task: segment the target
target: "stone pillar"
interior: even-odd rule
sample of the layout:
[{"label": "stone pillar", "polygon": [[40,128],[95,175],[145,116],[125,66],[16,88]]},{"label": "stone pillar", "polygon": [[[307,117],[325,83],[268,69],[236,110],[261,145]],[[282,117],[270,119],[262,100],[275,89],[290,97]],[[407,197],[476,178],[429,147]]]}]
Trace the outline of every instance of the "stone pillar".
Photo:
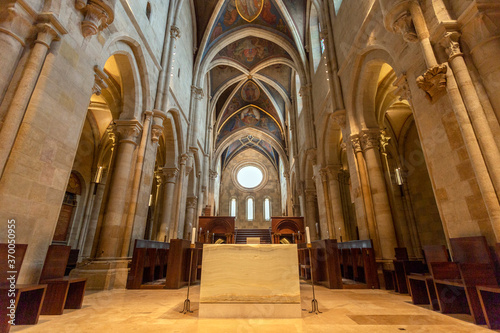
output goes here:
[{"label": "stone pillar", "polygon": [[149,225],[147,229],[148,233],[145,237],[146,239],[151,240],[156,239],[156,235],[157,235],[156,231],[159,226],[160,222],[160,204],[163,200],[163,195],[162,197],[164,185],[163,180],[163,176],[161,171],[155,171],[156,187],[154,193],[153,214],[149,221],[148,220]]},{"label": "stone pillar", "polygon": [[178,179],[175,197],[177,199],[174,204],[174,209],[171,222],[171,234],[169,239],[179,238],[180,217],[181,213],[180,211],[182,203],[182,196],[184,189],[184,184],[186,173],[186,165],[189,158],[189,154],[183,154],[180,158],[179,178]]},{"label": "stone pillar", "polygon": [[357,164],[359,172],[359,179],[361,187],[364,205],[365,207],[367,228],[369,233],[369,238],[373,240],[375,251],[377,258],[381,258],[380,242],[378,234],[371,192],[367,169],[359,135],[351,135],[351,140],[356,159]]},{"label": "stone pillar", "polygon": [[193,226],[197,224],[193,221],[198,217],[196,216],[198,205],[198,197],[196,196],[188,196],[186,202],[186,214],[184,226],[184,236],[186,239],[190,239],[189,236],[191,235]]},{"label": "stone pillar", "polygon": [[116,122],[118,131],[120,138],[116,157],[115,168],[112,175],[110,194],[106,209],[106,214],[104,218],[98,251],[96,255],[99,258],[115,258],[121,255],[121,251],[124,239],[125,231],[124,219],[126,204],[126,196],[133,164],[134,151],[137,145],[136,140],[141,131],[142,127],[137,120],[122,120]]},{"label": "stone pillar", "polygon": [[[34,19],[36,19],[17,1],[6,1],[11,3],[4,5],[4,9],[0,11],[0,57],[2,60],[2,66],[0,66],[0,101],[2,100],[11,80],[26,42],[26,39],[30,36]],[[2,112],[0,109],[0,124],[2,119]]]},{"label": "stone pillar", "polygon": [[[319,231],[319,224],[317,212],[318,206],[317,208],[317,203],[316,190],[312,189],[308,189],[304,191],[305,193],[305,216],[306,224],[310,229],[311,238],[318,240],[322,236]],[[316,223],[318,223],[318,229],[316,224]]]},{"label": "stone pillar", "polygon": [[487,118],[482,106],[465,62],[460,48],[459,39],[460,35],[456,32],[446,32],[440,43],[445,49],[449,57],[449,62],[453,71],[472,124],[486,164],[489,173],[493,183],[497,196],[500,197],[500,152],[494,138]]},{"label": "stone pillar", "polygon": [[[10,106],[2,105],[7,101],[5,99],[0,106],[0,108],[7,108],[0,134],[0,178],[5,168],[10,152],[15,141],[26,111],[27,107],[41,71],[48,51],[52,42],[59,38],[59,32],[53,25],[46,23],[42,23],[37,25],[38,34],[33,48],[24,67],[23,73],[16,90],[10,102]],[[1,67],[5,67],[2,63]]]},{"label": "stone pillar", "polygon": [[175,187],[177,180],[179,169],[177,168],[161,168],[165,179],[164,193],[163,197],[162,208],[161,221],[159,231],[157,235],[157,241],[168,242],[169,240],[168,238],[170,234],[169,231],[173,226],[171,225],[174,220],[172,217],[174,201]]},{"label": "stone pillar", "polygon": [[363,131],[361,141],[367,168],[373,202],[373,208],[375,215],[382,259],[389,260],[394,259],[394,248],[397,247],[397,243],[393,219],[388,197],[385,179],[380,159],[379,147],[380,131],[378,129]]},{"label": "stone pillar", "polygon": [[332,210],[333,224],[335,231],[335,237],[339,242],[347,240],[346,234],[346,230],[343,213],[343,209],[342,198],[340,190],[339,174],[342,170],[342,165],[329,165],[325,170],[328,174],[328,183],[330,195],[331,209]]},{"label": "stone pillar", "polygon": [[215,214],[215,181],[219,174],[215,171],[211,170],[209,172],[209,187],[208,204],[211,208],[211,215],[214,216]]},{"label": "stone pillar", "polygon": [[322,237],[324,238],[335,239],[336,235],[335,230],[333,226],[331,201],[330,197],[329,188],[328,170],[324,168],[319,170],[319,175],[321,179],[321,185],[323,193],[326,213],[327,228],[328,232],[328,237]]}]

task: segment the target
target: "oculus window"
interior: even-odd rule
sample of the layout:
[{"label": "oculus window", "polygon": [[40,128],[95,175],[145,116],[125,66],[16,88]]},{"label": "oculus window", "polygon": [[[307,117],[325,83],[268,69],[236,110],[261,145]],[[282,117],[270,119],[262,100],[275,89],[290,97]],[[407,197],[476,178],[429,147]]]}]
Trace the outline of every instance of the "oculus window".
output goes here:
[{"label": "oculus window", "polygon": [[239,184],[243,187],[249,189],[254,188],[260,185],[264,178],[263,172],[258,168],[254,166],[245,166],[239,170],[236,177]]}]

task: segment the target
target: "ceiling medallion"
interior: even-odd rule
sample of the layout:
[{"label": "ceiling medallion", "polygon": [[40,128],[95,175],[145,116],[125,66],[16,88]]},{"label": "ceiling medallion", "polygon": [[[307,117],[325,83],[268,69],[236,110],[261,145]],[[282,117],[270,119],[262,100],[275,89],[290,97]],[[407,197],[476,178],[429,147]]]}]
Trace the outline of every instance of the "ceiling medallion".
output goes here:
[{"label": "ceiling medallion", "polygon": [[254,21],[260,14],[262,12],[264,0],[235,0],[237,10],[241,17],[248,22]]}]

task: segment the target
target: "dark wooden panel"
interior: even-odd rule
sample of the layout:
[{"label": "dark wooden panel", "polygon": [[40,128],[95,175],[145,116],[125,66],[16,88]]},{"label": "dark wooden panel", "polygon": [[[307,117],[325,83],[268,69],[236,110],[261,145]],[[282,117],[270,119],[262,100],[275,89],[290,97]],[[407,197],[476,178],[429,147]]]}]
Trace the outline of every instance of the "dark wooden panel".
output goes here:
[{"label": "dark wooden panel", "polygon": [[[0,287],[7,286],[10,284],[7,280],[11,275],[15,275],[15,281],[17,281],[19,273],[21,269],[24,258],[27,248],[28,244],[15,244],[14,249],[12,244],[11,247],[11,257],[9,257],[9,244],[5,243],[0,243]],[[9,265],[9,260],[15,260],[14,269]],[[17,273],[7,273],[11,271],[15,271]]]},{"label": "dark wooden panel", "polygon": [[43,268],[41,273],[40,280],[41,281],[49,279],[53,279],[60,278],[64,277],[66,267],[70,253],[71,247],[63,245],[50,245],[47,252]]}]

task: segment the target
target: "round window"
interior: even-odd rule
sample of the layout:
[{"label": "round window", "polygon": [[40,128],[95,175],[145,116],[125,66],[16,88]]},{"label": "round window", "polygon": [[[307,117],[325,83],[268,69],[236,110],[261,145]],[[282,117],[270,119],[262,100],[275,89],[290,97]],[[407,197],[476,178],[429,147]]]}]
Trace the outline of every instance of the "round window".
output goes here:
[{"label": "round window", "polygon": [[258,168],[254,166],[245,166],[239,170],[236,177],[238,182],[242,187],[247,188],[254,188],[258,186],[262,183],[264,176],[262,171]]}]

